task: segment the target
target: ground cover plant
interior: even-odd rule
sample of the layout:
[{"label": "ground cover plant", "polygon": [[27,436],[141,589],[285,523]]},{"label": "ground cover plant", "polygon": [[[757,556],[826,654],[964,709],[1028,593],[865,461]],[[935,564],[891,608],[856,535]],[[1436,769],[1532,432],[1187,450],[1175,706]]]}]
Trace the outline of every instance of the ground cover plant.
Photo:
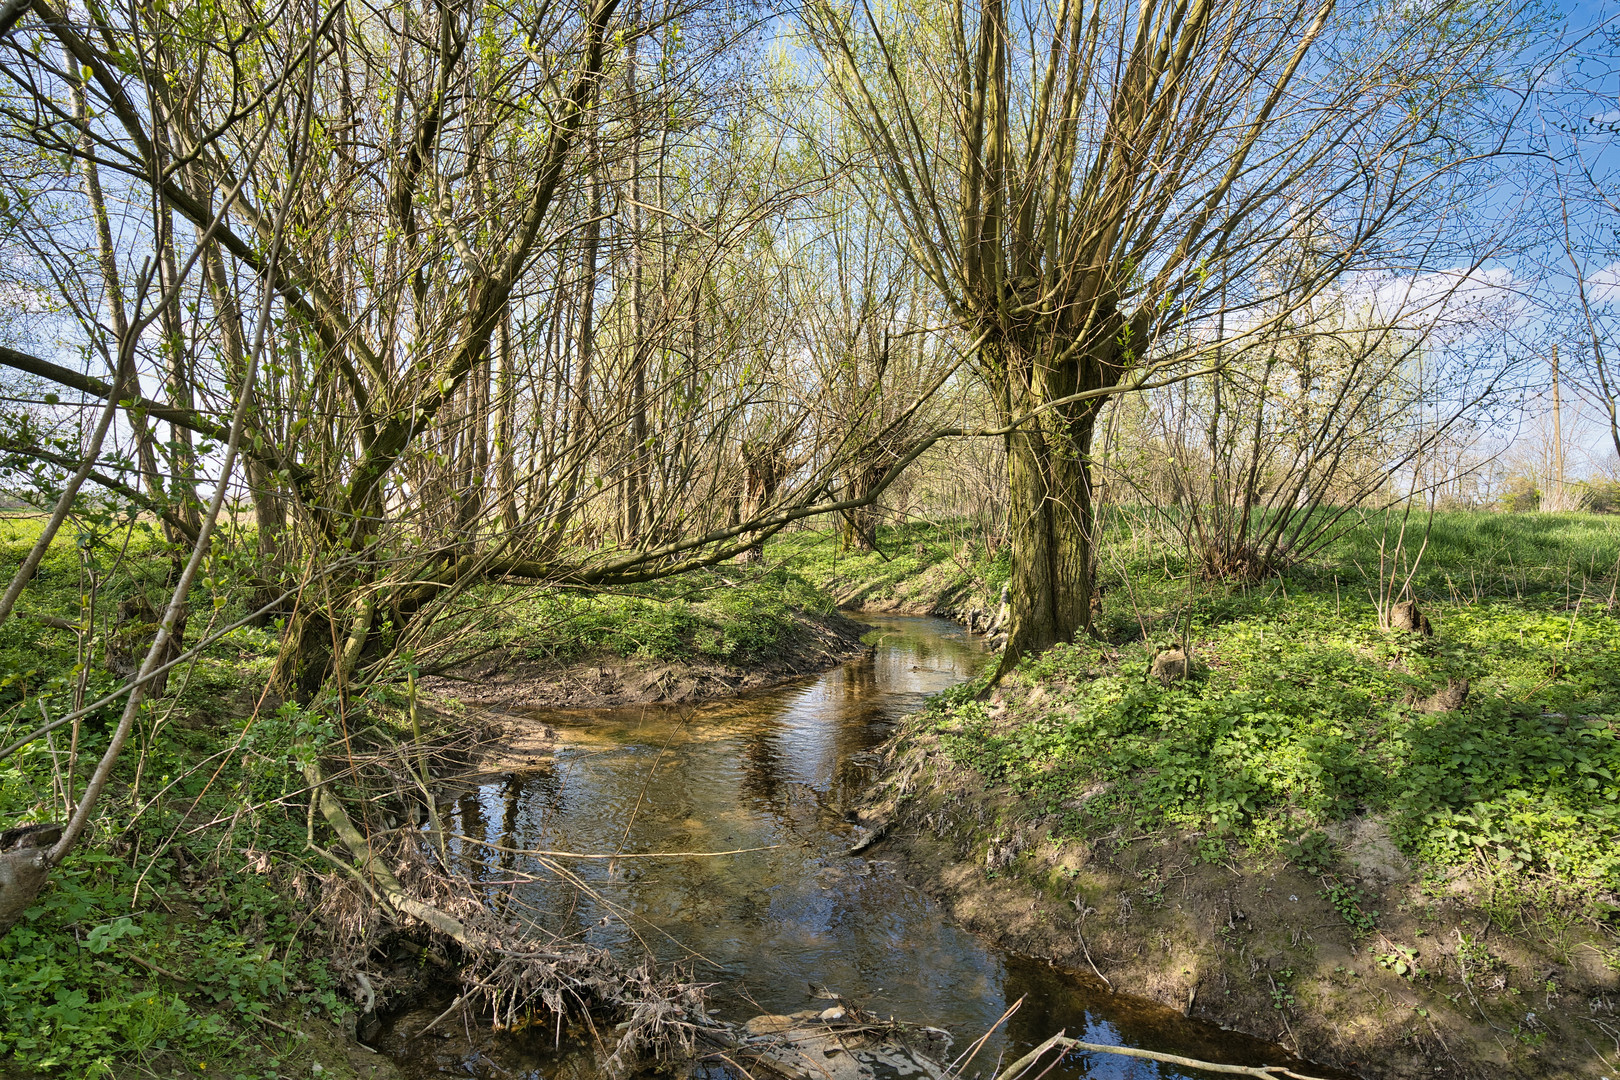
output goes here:
[{"label": "ground cover plant", "polygon": [[[306,1074],[317,1061],[341,1075],[341,1053],[297,1030],[330,1031],[320,1025],[350,1016],[353,1008],[311,926],[310,906],[289,900],[317,886],[305,869],[307,843],[302,811],[290,797],[299,787],[290,715],[256,711],[253,690],[262,688],[275,654],[275,628],[242,626],[218,638],[172,680],[168,696],[145,704],[136,736],[137,753],[125,757],[87,843],[70,854],[18,926],[0,940],[0,1061],[43,1075],[94,1076],[197,1074],[265,1078]],[[161,536],[141,521],[92,514],[80,518],[53,544],[17,614],[0,626],[0,740],[7,746],[43,720],[96,700],[119,684],[120,636],[140,632],[117,615],[161,585],[171,565]],[[14,748],[0,762],[0,813],[10,826],[64,819],[77,783],[104,749],[120,703],[111,702],[72,727]],[[0,517],[0,567],[10,574],[39,531],[37,517]],[[191,623],[198,640],[242,613],[204,600],[205,617]],[[220,594],[231,585],[220,567]]]},{"label": "ground cover plant", "polygon": [[715,660],[747,665],[767,659],[786,642],[802,615],[829,616],[836,609],[829,596],[789,567],[746,563],[700,570],[678,577],[649,582],[631,589],[607,591],[486,585],[473,589],[446,615],[447,626],[437,627],[435,656],[421,658],[432,667],[443,667],[492,650],[510,650],[530,660],[564,663],[599,655],[675,661]]},{"label": "ground cover plant", "polygon": [[[1164,829],[1198,833],[1211,860],[1241,849],[1280,854],[1310,868],[1325,869],[1333,854],[1322,828],[1362,814],[1384,817],[1403,851],[1437,868],[1471,868],[1540,883],[1598,915],[1620,914],[1620,630],[1614,591],[1620,521],[1589,514],[1525,515],[1456,512],[1435,515],[1424,548],[1420,518],[1395,553],[1400,521],[1371,517],[1283,577],[1254,586],[1188,579],[1186,554],[1167,539],[1132,532],[1128,514],[1114,516],[1100,579],[1113,585],[1099,623],[1104,639],[1061,645],[1020,665],[993,699],[981,681],[937,698],[916,730],[936,732],[950,757],[1028,799],[1032,812],[1055,815],[1068,835],[1133,835]],[[1378,581],[1380,541],[1384,556],[1433,623],[1434,635],[1385,628]],[[1154,658],[1182,647],[1191,651],[1191,678],[1160,679]],[[1446,709],[1442,693],[1467,683],[1465,701]]]},{"label": "ground cover plant", "polygon": [[948,612],[968,606],[987,607],[996,603],[1011,574],[1011,549],[1004,544],[989,550],[981,531],[967,521],[912,521],[877,527],[873,546],[868,550],[845,546],[839,530],[823,531],[811,528],[783,533],[767,546],[770,560],[792,570],[835,597],[840,604],[853,607],[899,607]]},{"label": "ground cover plant", "polygon": [[[424,666],[415,657],[344,704],[326,699],[301,707],[267,692],[283,627],[276,620],[217,633],[246,615],[237,568],[222,563],[210,569],[188,624],[187,645],[202,648],[142,710],[131,747],[118,766],[88,835],[56,871],[21,923],[0,941],[0,1070],[78,1077],[213,1075],[261,1080],[312,1073],[347,1076],[341,1024],[352,1025],[366,993],[352,972],[378,941],[361,905],[340,903],[344,872],[323,855],[335,842],[309,813],[306,757],[337,755],[346,765],[411,744],[407,676]],[[828,597],[785,569],[747,563],[617,594],[482,585],[438,624],[441,662],[494,646],[519,646],[533,658],[562,663],[584,656],[614,655],[752,663],[779,647],[803,613],[830,614]],[[53,544],[13,618],[0,623],[0,749],[48,721],[101,698],[125,680],[115,667],[152,632],[130,613],[159,594],[173,566],[163,536],[142,519],[90,514],[74,519]],[[0,758],[0,815],[8,827],[63,820],[89,768],[104,750],[122,703],[113,701],[68,727],[26,743]],[[340,788],[361,807],[362,822],[383,829],[408,808],[388,785],[369,791],[348,776]],[[39,532],[38,517],[0,516],[0,572],[11,573]],[[453,712],[422,710],[429,747],[468,737],[469,726]]]}]

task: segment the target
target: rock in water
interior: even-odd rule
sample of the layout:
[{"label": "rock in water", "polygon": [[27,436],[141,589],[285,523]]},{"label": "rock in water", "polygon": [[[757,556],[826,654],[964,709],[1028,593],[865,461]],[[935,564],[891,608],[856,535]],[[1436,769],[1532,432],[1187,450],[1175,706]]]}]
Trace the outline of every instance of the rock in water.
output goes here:
[{"label": "rock in water", "polygon": [[744,1033],[751,1037],[759,1037],[782,1034],[791,1030],[800,1022],[791,1016],[767,1014],[751,1018],[743,1026]]},{"label": "rock in water", "polygon": [[867,850],[886,836],[890,826],[889,822],[876,822],[872,827],[857,826],[852,835],[853,843],[842,853],[847,856],[857,855]]},{"label": "rock in water", "polygon": [[[842,1006],[815,1013],[757,1017],[744,1024],[745,1037],[735,1051],[749,1064],[789,1080],[946,1080],[948,1070],[939,1062],[899,1042],[894,1033],[849,1021]],[[924,1028],[924,1038],[932,1039],[935,1032]],[[834,1013],[840,1014],[836,1019],[823,1019]],[[948,1035],[941,1044],[948,1047]]]}]

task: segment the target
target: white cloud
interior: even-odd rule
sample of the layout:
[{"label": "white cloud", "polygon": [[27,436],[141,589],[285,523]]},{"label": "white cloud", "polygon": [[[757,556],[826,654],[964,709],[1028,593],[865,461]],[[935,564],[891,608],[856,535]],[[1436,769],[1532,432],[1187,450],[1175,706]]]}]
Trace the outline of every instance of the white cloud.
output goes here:
[{"label": "white cloud", "polygon": [[1610,305],[1620,301],[1620,262],[1615,262],[1587,274],[1585,281],[1587,300],[1595,306]]},{"label": "white cloud", "polygon": [[1531,313],[1524,284],[1509,267],[1495,266],[1472,270],[1460,268],[1406,276],[1389,276],[1363,283],[1350,294],[1366,297],[1374,322],[1432,334],[1455,341],[1479,334],[1504,331],[1523,321]]},{"label": "white cloud", "polygon": [[1474,320],[1486,313],[1516,312],[1522,304],[1522,295],[1512,269],[1498,266],[1473,271],[1461,269],[1432,272],[1411,277],[1388,278],[1378,283],[1372,292],[1375,311],[1383,318],[1428,320],[1440,325]]}]

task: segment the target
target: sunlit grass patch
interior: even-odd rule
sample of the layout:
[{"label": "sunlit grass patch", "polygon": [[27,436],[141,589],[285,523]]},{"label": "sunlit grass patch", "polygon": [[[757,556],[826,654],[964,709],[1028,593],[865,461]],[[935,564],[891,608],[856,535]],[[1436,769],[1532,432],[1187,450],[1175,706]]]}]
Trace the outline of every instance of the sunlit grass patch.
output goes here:
[{"label": "sunlit grass patch", "polygon": [[[1184,558],[1139,542],[1115,560],[1120,586],[1106,598],[1102,640],[1058,647],[1020,665],[995,706],[961,693],[940,698],[920,725],[937,733],[952,758],[1025,796],[1034,812],[1056,815],[1069,833],[1093,835],[1176,829],[1229,840],[1259,851],[1280,851],[1326,825],[1364,814],[1384,816],[1402,849],[1431,863],[1538,877],[1605,906],[1620,897],[1620,626],[1608,602],[1620,543],[1620,521],[1595,515],[1438,514],[1412,590],[1437,628],[1434,638],[1381,629],[1366,554],[1376,574],[1377,533],[1346,536],[1319,564],[1258,585],[1187,582]],[[1165,686],[1149,672],[1156,651],[1185,643],[1193,648],[1199,677]],[[1457,711],[1427,711],[1433,693],[1467,680],[1467,701]],[[1413,559],[1422,537],[1407,537]]]}]

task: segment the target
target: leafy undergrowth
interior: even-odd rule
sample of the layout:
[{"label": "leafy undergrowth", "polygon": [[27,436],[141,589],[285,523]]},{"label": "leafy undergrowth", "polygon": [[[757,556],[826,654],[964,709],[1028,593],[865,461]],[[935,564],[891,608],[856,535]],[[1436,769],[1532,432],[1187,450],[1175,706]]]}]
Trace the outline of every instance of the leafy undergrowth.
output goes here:
[{"label": "leafy undergrowth", "polygon": [[454,668],[462,659],[505,649],[529,659],[562,664],[599,654],[670,661],[713,659],[745,666],[767,660],[789,640],[803,615],[826,617],[835,611],[831,598],[789,568],[760,564],[731,564],[650,583],[625,592],[591,592],[567,589],[493,585],[472,589],[447,621],[459,625],[441,656],[423,659],[432,669]]},{"label": "leafy undergrowth", "polygon": [[[149,523],[104,513],[72,518],[56,539],[18,603],[17,617],[0,624],[0,723],[19,719],[12,715],[26,698],[31,718],[38,719],[41,709],[60,715],[66,702],[93,702],[122,681],[107,665],[114,651],[132,665],[150,641],[150,620],[168,595],[167,578],[176,570],[171,551]],[[224,634],[173,678],[165,708],[178,714],[217,713],[238,687],[268,678],[279,637],[275,627],[240,626]],[[236,568],[220,557],[207,564],[193,596],[186,631],[186,642],[201,641],[244,616]],[[0,574],[7,582],[38,535],[42,520],[36,516],[0,516]],[[83,645],[74,631],[41,623],[39,616],[88,627]],[[134,600],[148,612],[121,626],[119,612]],[[116,718],[116,711],[103,711],[96,716]]]},{"label": "leafy undergrowth", "polygon": [[[311,1075],[352,1076],[335,1024],[352,1015],[352,1006],[327,962],[310,895],[303,785],[294,748],[301,713],[255,709],[277,647],[274,627],[232,630],[172,677],[166,696],[143,706],[131,741],[83,840],[52,875],[38,901],[0,942],[0,1074],[81,1077],[215,1076],[257,1079]],[[100,699],[123,680],[107,667],[108,651],[127,633],[129,649],[143,648],[151,627],[118,627],[115,612],[137,596],[160,603],[171,563],[161,537],[141,523],[91,515],[70,521],[19,604],[19,616],[0,625],[0,746],[9,746],[47,720]],[[66,794],[80,792],[122,712],[117,699],[0,760],[0,822],[6,826],[67,819]],[[232,568],[212,565],[192,611],[187,640],[197,640],[243,614],[227,597]],[[0,518],[0,577],[8,578],[39,530],[37,518]],[[38,621],[40,615],[93,627],[83,644],[76,632]]]},{"label": "leafy undergrowth", "polygon": [[[1515,870],[1544,872],[1573,887],[1620,891],[1620,663],[1620,623],[1606,614],[1574,615],[1491,605],[1449,613],[1437,642],[1378,630],[1371,609],[1334,618],[1331,602],[1298,596],[1276,610],[1234,619],[1202,634],[1195,654],[1208,666],[1203,678],[1164,686],[1149,674],[1150,653],[1144,645],[1059,647],[1018,670],[1018,681],[1043,693],[1013,694],[1002,708],[972,699],[937,704],[931,718],[951,754],[993,781],[1008,783],[1080,832],[1126,824],[1138,830],[1167,826],[1204,830],[1212,847],[1232,841],[1269,851],[1359,812],[1387,813],[1405,850],[1444,866],[1496,860]],[[1415,704],[1455,677],[1471,680],[1469,703],[1459,711],[1427,714]],[[1108,784],[1080,806],[1075,799]]]},{"label": "leafy undergrowth", "polygon": [[[1434,637],[1382,629],[1359,567],[1377,539],[1352,533],[1315,565],[1261,588],[1197,586],[1191,591],[1166,550],[1116,560],[1116,579],[1130,584],[1109,594],[1101,624],[1112,640],[1056,648],[1021,665],[989,701],[978,684],[939,697],[913,730],[936,732],[950,757],[1022,796],[1032,813],[1054,815],[1068,836],[1128,835],[1161,830],[1198,833],[1207,858],[1222,861],[1231,847],[1303,858],[1327,844],[1322,827],[1364,814],[1385,817],[1401,850],[1433,868],[1469,868],[1534,887],[1536,894],[1604,919],[1620,917],[1620,630],[1610,598],[1620,525],[1594,515],[1529,516],[1451,514],[1437,521],[1416,594],[1437,629]],[[1186,640],[1194,646],[1195,678],[1164,685],[1149,672],[1154,655]],[[1434,694],[1462,680],[1470,685],[1465,704],[1450,712],[1423,707]]]},{"label": "leafy undergrowth", "polygon": [[844,549],[839,532],[805,530],[778,535],[766,548],[767,558],[791,569],[834,596],[840,604],[852,607],[900,607],[945,612],[968,606],[986,608],[995,603],[1010,574],[1010,548],[1003,542],[990,552],[983,538],[963,523],[936,524],[917,522],[879,527],[875,550]]},{"label": "leafy undergrowth", "polygon": [[324,963],[303,952],[292,908],[279,893],[233,858],[207,870],[206,883],[168,880],[170,868],[157,864],[142,884],[147,897],[130,910],[139,873],[116,856],[94,852],[72,858],[54,875],[51,888],[0,944],[0,1051],[35,1071],[88,1076],[212,1072],[224,1076],[267,1078],[308,1073],[310,1062],[276,1017],[341,1019],[350,1010]]},{"label": "leafy undergrowth", "polygon": [[[312,919],[318,884],[304,869],[306,838],[296,799],[280,802],[299,791],[293,738],[300,716],[290,709],[251,722],[148,710],[141,723],[141,751],[113,777],[108,806],[86,839],[54,873],[38,901],[0,942],[0,1062],[45,1075],[99,1077],[207,1075],[264,1079],[309,1074],[317,1061],[332,1075],[346,1075],[340,1057],[295,1032],[339,1023],[353,1011],[325,956],[321,926]],[[0,813],[9,821],[64,819],[64,809],[53,787],[66,768],[65,746],[40,740],[0,763]],[[79,778],[106,742],[108,724],[93,720],[81,729]]]}]

